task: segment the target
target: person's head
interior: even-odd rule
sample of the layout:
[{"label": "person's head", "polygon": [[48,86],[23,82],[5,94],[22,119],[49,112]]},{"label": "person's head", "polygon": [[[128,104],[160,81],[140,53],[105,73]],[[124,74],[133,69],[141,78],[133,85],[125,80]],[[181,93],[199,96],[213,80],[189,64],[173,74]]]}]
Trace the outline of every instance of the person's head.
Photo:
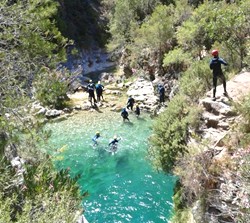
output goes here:
[{"label": "person's head", "polygon": [[98,84],[101,84],[101,81],[98,81]]},{"label": "person's head", "polygon": [[92,83],[92,80],[90,78],[89,83]]},{"label": "person's head", "polygon": [[219,51],[216,49],[211,51],[213,52],[211,54],[213,55],[211,56],[218,57]]},{"label": "person's head", "polygon": [[113,138],[113,139],[117,139],[117,138],[116,134]]},{"label": "person's head", "polygon": [[100,136],[100,132],[98,130],[96,133],[97,136]]}]

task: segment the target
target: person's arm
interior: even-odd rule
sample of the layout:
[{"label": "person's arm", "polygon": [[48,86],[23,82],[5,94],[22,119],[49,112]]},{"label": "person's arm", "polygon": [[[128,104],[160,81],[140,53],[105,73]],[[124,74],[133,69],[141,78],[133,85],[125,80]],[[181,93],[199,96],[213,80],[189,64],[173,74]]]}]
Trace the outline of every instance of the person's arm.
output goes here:
[{"label": "person's arm", "polygon": [[220,63],[226,66],[229,64],[221,58],[219,58]]}]

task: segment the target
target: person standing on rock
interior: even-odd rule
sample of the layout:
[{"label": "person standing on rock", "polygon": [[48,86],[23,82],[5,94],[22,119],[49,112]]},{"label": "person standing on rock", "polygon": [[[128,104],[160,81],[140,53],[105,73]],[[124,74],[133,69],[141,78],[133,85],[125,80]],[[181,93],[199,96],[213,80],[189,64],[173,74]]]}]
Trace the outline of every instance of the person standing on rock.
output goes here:
[{"label": "person standing on rock", "polygon": [[127,109],[131,108],[129,109],[133,110],[133,107],[135,102],[134,97],[133,99],[131,95],[130,95],[127,102]]},{"label": "person standing on rock", "polygon": [[161,104],[165,102],[165,89],[163,85],[159,84],[158,86],[158,90],[160,103]]},{"label": "person standing on rock", "polygon": [[226,90],[226,79],[222,71],[221,64],[226,65],[224,66],[229,65],[223,59],[219,57],[219,51],[217,50],[213,50],[212,53],[213,58],[211,59],[210,64],[210,68],[213,72],[213,99],[211,100],[215,101],[216,99],[216,93],[217,81],[219,77],[222,81],[224,90],[224,96],[228,96],[228,94]]},{"label": "person standing on rock", "polygon": [[92,101],[93,100],[94,105],[96,102],[94,90],[95,90],[95,84],[91,81],[93,80],[89,80],[89,85],[88,83],[87,88],[89,95],[89,101],[91,102],[91,106],[92,104],[93,106]]},{"label": "person standing on rock", "polygon": [[98,84],[96,86],[97,102],[101,102],[100,101],[102,97],[102,100],[104,100],[103,95],[104,86],[102,85],[100,81],[98,81]]}]

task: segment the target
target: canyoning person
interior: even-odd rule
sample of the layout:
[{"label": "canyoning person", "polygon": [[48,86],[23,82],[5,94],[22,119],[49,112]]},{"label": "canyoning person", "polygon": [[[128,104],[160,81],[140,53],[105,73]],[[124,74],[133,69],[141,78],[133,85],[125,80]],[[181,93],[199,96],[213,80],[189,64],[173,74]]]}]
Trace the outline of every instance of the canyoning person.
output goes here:
[{"label": "canyoning person", "polygon": [[104,86],[102,85],[100,81],[98,81],[98,84],[96,86],[97,102],[101,102],[100,101],[102,97],[102,100],[104,100],[103,95]]},{"label": "canyoning person", "polygon": [[118,143],[121,139],[122,138],[117,139],[119,138],[115,135],[113,139],[113,140],[110,141],[108,145],[110,146],[110,151],[112,152],[116,152],[118,148]]},{"label": "canyoning person", "polygon": [[129,109],[133,110],[133,107],[135,102],[134,98],[130,95],[127,102],[127,109],[131,108]]},{"label": "canyoning person", "polygon": [[129,114],[128,113],[126,109],[127,108],[123,108],[121,112],[121,116],[123,117],[123,121],[127,120],[130,121],[128,117]]},{"label": "canyoning person", "polygon": [[97,131],[95,135],[92,139],[93,143],[94,142],[93,146],[96,146],[98,144],[97,140],[100,136],[100,132]]},{"label": "canyoning person", "polygon": [[159,83],[158,88],[159,98],[160,104],[165,102],[165,90],[164,85],[160,84]]},{"label": "canyoning person", "polygon": [[[96,102],[94,90],[95,90],[95,85],[90,78],[89,83],[87,86],[87,88],[89,95],[89,102],[90,100],[92,107],[93,105],[94,102],[94,106]],[[93,99],[93,104],[92,102]]]},{"label": "canyoning person", "polygon": [[138,118],[140,115],[140,108],[138,104],[137,104],[135,108],[135,113]]},{"label": "canyoning person", "polygon": [[210,61],[210,68],[213,72],[213,99],[211,100],[215,101],[216,99],[216,93],[217,81],[219,77],[222,81],[224,90],[224,96],[228,96],[228,94],[226,90],[226,79],[222,71],[221,64],[225,65],[225,66],[229,65],[223,59],[219,57],[219,51],[217,50],[213,50],[212,53],[213,58]]}]

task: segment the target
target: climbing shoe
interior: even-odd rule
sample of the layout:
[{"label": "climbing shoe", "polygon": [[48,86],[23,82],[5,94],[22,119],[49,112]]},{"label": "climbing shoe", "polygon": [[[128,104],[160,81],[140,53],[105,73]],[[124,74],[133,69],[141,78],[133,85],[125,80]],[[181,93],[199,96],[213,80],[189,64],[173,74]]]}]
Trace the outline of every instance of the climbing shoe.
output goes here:
[{"label": "climbing shoe", "polygon": [[216,97],[214,97],[213,96],[212,101],[216,101]]}]

